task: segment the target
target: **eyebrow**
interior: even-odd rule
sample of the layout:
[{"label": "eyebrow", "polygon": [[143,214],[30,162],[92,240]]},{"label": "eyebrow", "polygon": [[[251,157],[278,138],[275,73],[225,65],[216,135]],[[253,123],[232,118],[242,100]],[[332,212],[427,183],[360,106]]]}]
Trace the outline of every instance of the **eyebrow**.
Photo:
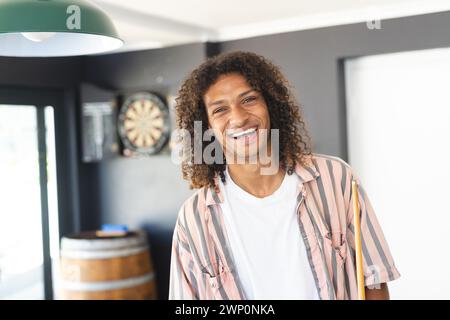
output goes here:
[{"label": "eyebrow", "polygon": [[[239,94],[238,96],[239,98],[246,95],[247,94],[251,92],[256,91],[255,89],[251,89],[249,90],[248,90],[244,92]],[[220,104],[226,100],[221,99],[223,100],[218,100],[213,102],[207,105],[209,106],[207,107]]]}]

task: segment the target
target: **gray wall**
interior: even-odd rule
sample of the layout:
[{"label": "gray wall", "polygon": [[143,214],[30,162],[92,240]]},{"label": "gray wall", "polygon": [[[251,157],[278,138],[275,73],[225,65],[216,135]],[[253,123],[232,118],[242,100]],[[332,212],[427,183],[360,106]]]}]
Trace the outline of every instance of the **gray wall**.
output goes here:
[{"label": "gray wall", "polygon": [[31,88],[42,88],[69,89],[77,85],[81,79],[81,73],[82,57],[41,58],[26,58],[4,57],[0,57],[0,86],[13,86]]},{"label": "gray wall", "polygon": [[[132,227],[138,227],[147,222],[151,221],[160,225],[172,227],[178,210],[183,200],[192,193],[187,184],[181,178],[181,171],[170,159],[170,154],[167,150],[162,154],[147,158],[131,159],[117,156],[113,159],[104,161],[99,164],[84,164],[84,166],[97,166],[100,185],[98,199],[101,210],[98,214],[102,223],[125,223]],[[168,98],[175,95],[183,79],[194,67],[205,59],[206,52],[204,43],[163,49],[90,57],[85,60],[84,67],[84,81],[116,93],[131,93],[141,90],[156,92],[162,96]]]}]

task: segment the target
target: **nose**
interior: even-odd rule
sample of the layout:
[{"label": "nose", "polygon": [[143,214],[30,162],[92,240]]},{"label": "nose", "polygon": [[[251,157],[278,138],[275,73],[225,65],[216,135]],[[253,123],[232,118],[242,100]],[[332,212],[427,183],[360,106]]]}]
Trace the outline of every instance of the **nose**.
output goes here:
[{"label": "nose", "polygon": [[231,128],[236,128],[244,126],[248,119],[248,114],[245,109],[238,105],[232,108],[231,111],[229,123]]}]

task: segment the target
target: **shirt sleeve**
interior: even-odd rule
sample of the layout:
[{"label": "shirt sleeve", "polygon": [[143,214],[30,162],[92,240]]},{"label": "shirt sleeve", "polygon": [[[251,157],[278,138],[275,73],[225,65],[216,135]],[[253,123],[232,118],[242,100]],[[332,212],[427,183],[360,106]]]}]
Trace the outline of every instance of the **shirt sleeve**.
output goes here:
[{"label": "shirt sleeve", "polygon": [[169,300],[198,300],[197,280],[193,269],[194,263],[185,234],[183,227],[177,223],[173,235],[171,256],[170,271]]},{"label": "shirt sleeve", "polygon": [[355,254],[354,227],[354,216],[353,199],[351,193],[351,186],[352,180],[356,180],[358,185],[358,192],[360,215],[361,237],[363,256],[363,266],[365,281],[365,286],[372,287],[381,283],[385,283],[397,279],[400,275],[396,267],[388,245],[369,198],[364,188],[350,167],[347,185],[350,190],[346,190],[346,194],[348,209],[347,220],[349,239],[353,255]]}]

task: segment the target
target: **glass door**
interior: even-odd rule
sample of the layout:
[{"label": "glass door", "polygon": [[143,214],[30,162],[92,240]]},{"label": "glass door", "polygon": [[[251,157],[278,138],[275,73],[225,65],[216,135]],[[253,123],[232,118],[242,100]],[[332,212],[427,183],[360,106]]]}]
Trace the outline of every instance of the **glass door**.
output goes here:
[{"label": "glass door", "polygon": [[[59,250],[58,213],[55,147],[54,111],[52,106],[39,103],[34,104],[19,104],[3,103],[0,94],[0,281],[0,299],[52,299],[52,257],[57,260]],[[20,102],[20,96],[13,97]]]}]

